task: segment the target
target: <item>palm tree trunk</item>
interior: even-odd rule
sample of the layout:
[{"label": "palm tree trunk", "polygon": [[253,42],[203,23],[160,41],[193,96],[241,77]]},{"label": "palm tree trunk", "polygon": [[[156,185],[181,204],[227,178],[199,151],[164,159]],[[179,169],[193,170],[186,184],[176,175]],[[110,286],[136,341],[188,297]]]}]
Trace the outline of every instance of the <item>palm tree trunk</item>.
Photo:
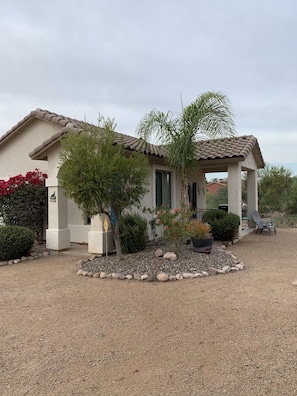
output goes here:
[{"label": "palm tree trunk", "polygon": [[182,195],[181,202],[187,207],[189,206],[189,202],[188,187],[188,180],[186,175],[184,174],[182,177],[182,192],[181,190]]}]

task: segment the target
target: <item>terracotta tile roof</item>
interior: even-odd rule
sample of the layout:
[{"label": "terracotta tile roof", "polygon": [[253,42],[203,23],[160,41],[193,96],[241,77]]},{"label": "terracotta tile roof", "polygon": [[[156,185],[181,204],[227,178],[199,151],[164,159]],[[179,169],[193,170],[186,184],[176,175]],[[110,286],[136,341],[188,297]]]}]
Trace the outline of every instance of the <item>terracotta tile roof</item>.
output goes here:
[{"label": "terracotta tile roof", "polygon": [[246,135],[242,136],[238,136],[231,138],[226,138],[210,140],[202,140],[197,142],[196,156],[198,160],[208,160],[230,158],[238,158],[242,157],[244,160],[252,150],[257,143],[257,139],[252,135]]},{"label": "terracotta tile roof", "polygon": [[[231,160],[244,160],[252,150],[257,162],[258,167],[264,167],[264,163],[260,149],[256,138],[252,135],[244,135],[231,138],[227,138],[211,140],[201,140],[197,141],[196,159],[199,161],[208,161],[228,159]],[[0,145],[12,135],[18,132],[30,122],[33,118],[41,119],[54,124],[61,126],[61,130],[33,150],[30,154],[31,157],[41,159],[44,152],[62,136],[66,134],[70,130],[82,131],[85,125],[92,125],[85,122],[74,119],[41,109],[37,109],[33,111],[0,138]],[[142,139],[116,132],[116,141],[122,141],[127,149],[141,151],[149,155],[160,157],[166,157],[166,149],[164,146],[145,143]]]}]

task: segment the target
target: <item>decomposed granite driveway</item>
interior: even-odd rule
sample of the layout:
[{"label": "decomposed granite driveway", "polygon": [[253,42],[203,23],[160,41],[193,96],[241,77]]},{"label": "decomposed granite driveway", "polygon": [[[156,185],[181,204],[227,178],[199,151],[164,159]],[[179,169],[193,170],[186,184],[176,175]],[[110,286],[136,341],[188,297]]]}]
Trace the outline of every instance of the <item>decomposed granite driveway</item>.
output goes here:
[{"label": "decomposed granite driveway", "polygon": [[0,267],[0,301],[1,311],[0,334],[0,392],[1,396],[38,395],[80,395],[126,396],[166,395],[229,396],[266,395],[273,396],[297,394],[297,287],[291,284],[297,277],[297,229],[278,229],[276,236],[250,234],[229,249],[246,264],[244,270],[228,274],[171,282],[144,282],[89,278],[76,275],[77,257],[58,255],[13,265]]}]

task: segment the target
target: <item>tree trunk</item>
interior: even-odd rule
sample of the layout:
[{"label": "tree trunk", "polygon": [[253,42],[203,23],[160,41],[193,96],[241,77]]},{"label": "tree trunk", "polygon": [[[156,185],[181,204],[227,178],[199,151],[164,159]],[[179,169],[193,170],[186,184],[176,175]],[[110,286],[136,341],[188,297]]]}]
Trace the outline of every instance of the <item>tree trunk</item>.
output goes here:
[{"label": "tree trunk", "polygon": [[120,257],[122,256],[122,252],[120,240],[119,227],[120,213],[118,213],[114,208],[114,212],[116,220],[116,224],[114,225],[111,220],[111,217],[110,219],[113,235],[115,244],[116,252],[117,256]]},{"label": "tree trunk", "polygon": [[189,202],[188,187],[188,180],[185,174],[184,176],[183,174],[182,179],[182,192],[181,190],[182,196],[182,203],[187,207],[189,206]]}]

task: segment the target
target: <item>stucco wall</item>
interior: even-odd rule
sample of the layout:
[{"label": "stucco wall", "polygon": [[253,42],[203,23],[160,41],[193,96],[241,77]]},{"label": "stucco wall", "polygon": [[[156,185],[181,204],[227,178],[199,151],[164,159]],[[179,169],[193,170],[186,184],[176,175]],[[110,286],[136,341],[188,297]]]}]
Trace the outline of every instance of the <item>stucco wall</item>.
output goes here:
[{"label": "stucco wall", "polygon": [[47,161],[33,161],[29,156],[30,152],[55,133],[60,130],[60,128],[52,124],[39,120],[33,120],[33,121],[8,139],[8,141],[2,143],[0,147],[0,179],[7,179],[18,174],[24,174],[28,171],[31,171],[38,167],[43,172],[48,173],[48,168]]}]

